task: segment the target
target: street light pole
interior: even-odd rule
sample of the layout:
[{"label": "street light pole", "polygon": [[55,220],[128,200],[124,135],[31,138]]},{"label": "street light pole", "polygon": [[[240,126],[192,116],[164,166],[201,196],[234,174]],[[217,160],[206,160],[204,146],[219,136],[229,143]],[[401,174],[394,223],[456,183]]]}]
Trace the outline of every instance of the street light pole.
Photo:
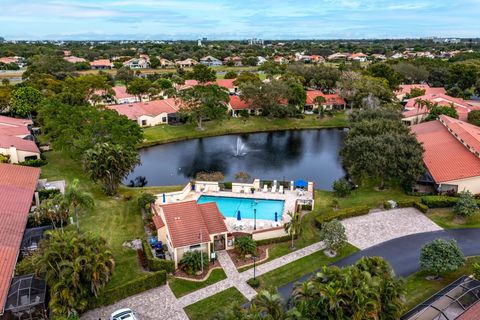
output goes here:
[{"label": "street light pole", "polygon": [[202,239],[202,233],[200,229],[200,245],[201,251],[200,249],[201,259],[201,270],[203,276],[204,269],[203,256]]},{"label": "street light pole", "polygon": [[285,176],[283,176],[283,194],[285,194]]},{"label": "street light pole", "polygon": [[253,256],[254,266],[253,265],[254,269],[254,273],[253,278],[255,281],[256,275],[256,258],[257,257]]},{"label": "street light pole", "polygon": [[256,208],[254,208],[254,230],[256,230]]}]

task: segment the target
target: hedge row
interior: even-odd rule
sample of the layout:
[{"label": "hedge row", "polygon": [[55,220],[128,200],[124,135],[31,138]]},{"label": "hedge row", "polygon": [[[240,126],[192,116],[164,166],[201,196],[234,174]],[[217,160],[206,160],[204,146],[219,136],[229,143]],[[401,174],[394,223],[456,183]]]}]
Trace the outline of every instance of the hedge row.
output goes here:
[{"label": "hedge row", "polygon": [[324,215],[321,215],[315,219],[315,222],[318,227],[321,227],[322,224],[329,221],[336,219],[340,220],[344,219],[363,215],[367,214],[370,210],[369,206],[365,205],[360,205],[362,206],[349,207],[351,208],[340,209],[336,211],[331,211],[331,212]]},{"label": "hedge row", "polygon": [[89,302],[89,309],[92,309],[112,304],[127,297],[131,296],[162,285],[165,285],[167,277],[165,270],[161,270],[150,274],[125,283],[123,285],[107,290],[103,291],[97,298],[93,297]]},{"label": "hedge row", "polygon": [[[444,196],[423,196],[421,199],[422,203],[429,207],[430,208],[438,208],[453,207],[457,202],[459,198],[458,197]],[[476,203],[480,206],[480,199],[476,199]]]},{"label": "hedge row", "polygon": [[164,270],[168,273],[173,273],[175,269],[174,261],[168,260],[159,259],[154,257],[152,251],[149,246],[145,240],[143,240],[142,243],[143,250],[145,254],[146,260],[150,271],[159,271]]},{"label": "hedge row", "polygon": [[255,241],[257,245],[257,246],[266,245],[277,243],[283,243],[281,242],[291,241],[291,236],[284,236],[282,237],[272,238],[268,239],[264,239]]},{"label": "hedge row", "polygon": [[[397,202],[397,206],[398,208],[402,208],[413,207],[424,213],[427,213],[428,209],[428,206],[420,202],[413,200],[402,200]],[[384,208],[387,209],[391,209],[391,204],[387,201],[385,202],[384,203]]]}]

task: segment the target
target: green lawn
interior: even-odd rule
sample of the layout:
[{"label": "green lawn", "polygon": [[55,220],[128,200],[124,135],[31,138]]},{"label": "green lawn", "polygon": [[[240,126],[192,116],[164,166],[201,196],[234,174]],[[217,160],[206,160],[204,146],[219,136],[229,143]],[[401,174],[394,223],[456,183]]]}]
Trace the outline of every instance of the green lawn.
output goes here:
[{"label": "green lawn", "polygon": [[272,287],[277,288],[287,283],[295,280],[307,274],[314,272],[323,266],[328,265],[342,258],[352,254],[358,251],[357,247],[348,244],[339,251],[336,257],[332,258],[327,257],[322,251],[318,251],[312,254],[273,270],[259,277],[261,285],[256,291]]},{"label": "green lawn", "polygon": [[408,309],[411,309],[431,296],[458,278],[464,275],[470,275],[472,272],[472,265],[476,262],[480,262],[480,257],[469,257],[464,267],[461,268],[455,272],[444,276],[438,280],[427,280],[425,279],[428,273],[422,272],[418,272],[406,278],[406,286],[407,292],[406,294]]},{"label": "green lawn", "polygon": [[346,127],[347,123],[346,117],[344,113],[339,113],[331,117],[326,117],[320,120],[316,115],[306,115],[304,119],[270,119],[263,117],[249,117],[248,119],[234,118],[230,118],[221,122],[208,121],[203,124],[205,130],[198,131],[195,124],[186,124],[178,126],[165,125],[161,125],[144,129],[145,142],[141,146],[146,146],[176,141],[211,136],[237,133],[258,132],[292,129],[306,129],[323,128]]},{"label": "green lawn", "polygon": [[428,217],[441,227],[445,229],[468,228],[480,228],[480,214],[477,214],[470,217],[464,218],[459,217],[454,214],[452,208],[437,208],[435,209],[430,209],[427,214]]},{"label": "green lawn", "polygon": [[168,282],[171,289],[175,296],[178,298],[187,294],[205,287],[215,283],[224,279],[226,279],[226,275],[223,269],[214,269],[206,280],[201,282],[184,280],[173,277],[170,278]]},{"label": "green lawn", "polygon": [[135,250],[125,249],[122,245],[124,241],[145,237],[141,215],[136,203],[137,196],[144,191],[149,191],[153,193],[180,190],[182,187],[168,187],[134,188],[121,187],[118,197],[108,197],[103,194],[100,187],[89,180],[84,174],[79,161],[74,161],[60,152],[53,151],[45,153],[49,164],[41,168],[41,177],[51,180],[65,179],[69,183],[75,178],[79,179],[81,188],[91,194],[95,201],[95,208],[80,217],[80,229],[100,235],[106,239],[114,255],[116,266],[111,280],[106,288],[113,288],[141,275],[142,271],[138,264]]},{"label": "green lawn", "polygon": [[[330,205],[333,199],[338,200],[340,208],[346,208],[361,205],[367,205],[373,208],[383,207],[384,201],[392,199],[395,200],[407,200],[418,199],[418,197],[406,195],[401,189],[396,187],[388,188],[382,191],[375,190],[374,184],[370,183],[360,187],[348,197],[344,198],[337,198],[331,191],[315,190],[315,206],[313,211],[305,215],[302,220],[302,226],[301,233],[295,241],[295,248],[300,249],[316,242],[320,241],[320,231],[315,224],[315,218],[320,215],[325,214],[331,211]],[[269,250],[269,257],[264,263],[289,253],[293,251],[290,250],[290,242],[274,244]],[[251,268],[254,266],[249,266],[244,268],[240,268],[239,271],[243,271]]]},{"label": "green lawn", "polygon": [[219,312],[224,309],[235,304],[243,304],[248,300],[234,287],[230,288],[184,308],[190,320],[206,320],[211,319]]}]

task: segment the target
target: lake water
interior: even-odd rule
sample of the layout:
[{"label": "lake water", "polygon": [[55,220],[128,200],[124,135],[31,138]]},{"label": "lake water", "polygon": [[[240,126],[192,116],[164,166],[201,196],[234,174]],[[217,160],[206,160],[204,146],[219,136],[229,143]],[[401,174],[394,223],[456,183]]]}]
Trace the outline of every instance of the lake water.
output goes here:
[{"label": "lake water", "polygon": [[141,162],[129,176],[126,181],[133,179],[138,176],[146,176],[149,186],[162,185],[179,185],[184,184],[193,179],[198,172],[204,171],[208,172],[221,171],[225,176],[225,181],[232,181],[236,172],[243,171],[249,173],[252,178],[281,181],[285,177],[286,181],[301,179],[315,182],[316,188],[325,189],[330,189],[333,181],[345,175],[345,171],[342,167],[339,153],[347,133],[341,129],[321,129],[317,130],[307,130],[285,131],[222,136],[190,140],[149,147],[140,150]]}]

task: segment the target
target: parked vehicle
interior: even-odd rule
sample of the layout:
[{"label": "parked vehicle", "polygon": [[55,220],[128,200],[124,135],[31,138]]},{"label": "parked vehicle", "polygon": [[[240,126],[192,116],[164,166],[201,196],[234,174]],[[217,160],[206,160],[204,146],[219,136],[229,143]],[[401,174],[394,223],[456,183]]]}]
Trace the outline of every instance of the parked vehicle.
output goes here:
[{"label": "parked vehicle", "polygon": [[113,312],[110,317],[110,320],[138,320],[138,319],[135,314],[131,309],[127,308],[123,308]]}]

